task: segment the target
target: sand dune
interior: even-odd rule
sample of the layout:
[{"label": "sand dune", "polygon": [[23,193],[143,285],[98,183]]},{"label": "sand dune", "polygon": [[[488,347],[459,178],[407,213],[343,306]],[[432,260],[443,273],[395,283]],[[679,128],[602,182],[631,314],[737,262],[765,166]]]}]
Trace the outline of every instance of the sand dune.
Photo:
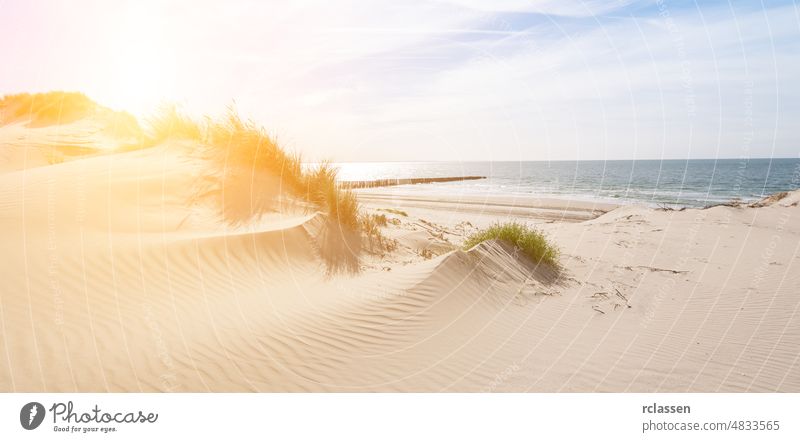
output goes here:
[{"label": "sand dune", "polygon": [[86,108],[70,111],[69,105],[55,111],[47,109],[56,116],[48,115],[34,117],[22,111],[23,117],[6,119],[2,117],[9,108],[0,109],[0,142],[2,146],[0,153],[0,173],[33,168],[62,162],[94,154],[105,153],[138,145],[141,141],[142,134],[137,122],[130,115],[105,108],[89,101]]},{"label": "sand dune", "polygon": [[[0,127],[3,161],[0,177],[0,242],[3,246],[0,303],[0,391],[800,391],[800,219],[800,191],[761,207],[719,207],[703,210],[665,211],[641,207],[577,207],[571,202],[464,201],[444,205],[435,198],[365,196],[366,207],[393,220],[383,234],[398,241],[394,252],[361,250],[354,267],[331,268],[353,244],[331,227],[323,215],[288,205],[249,224],[234,227],[221,221],[213,206],[193,197],[203,168],[187,146],[171,142],[140,151],[83,157],[54,165],[20,149],[17,125]],[[565,272],[559,277],[536,268],[502,242],[486,242],[468,251],[455,249],[465,235],[492,221],[521,213],[543,228],[562,249]],[[409,216],[379,211],[402,206]]]}]

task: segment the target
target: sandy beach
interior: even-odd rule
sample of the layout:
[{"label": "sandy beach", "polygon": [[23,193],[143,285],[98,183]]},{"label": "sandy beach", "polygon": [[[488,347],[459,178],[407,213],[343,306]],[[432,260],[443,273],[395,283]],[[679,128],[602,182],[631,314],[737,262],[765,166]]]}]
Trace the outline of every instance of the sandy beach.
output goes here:
[{"label": "sandy beach", "polygon": [[616,208],[619,204],[572,199],[561,199],[520,195],[473,195],[455,192],[448,195],[435,192],[420,194],[416,192],[409,192],[407,188],[383,188],[358,191],[359,201],[366,207],[377,209],[385,207],[407,208],[421,215],[430,213],[432,217],[442,219],[441,217],[451,218],[457,222],[459,217],[464,220],[480,218],[479,224],[484,225],[505,218],[515,218],[535,223],[562,221],[567,222],[577,222],[590,220]]},{"label": "sandy beach", "polygon": [[[169,140],[151,148],[133,151],[93,150],[93,154],[51,158],[54,145],[105,146],[107,131],[88,130],[96,120],[38,127],[16,123],[0,127],[0,242],[2,249],[0,308],[0,391],[105,392],[347,391],[466,392],[681,392],[800,391],[800,191],[750,205],[674,210],[528,197],[475,198],[402,192],[400,188],[370,189],[357,193],[364,212],[387,217],[378,248],[370,237],[341,243],[324,214],[299,204],[286,204],[279,186],[260,188],[275,198],[273,209],[249,224],[222,223],[213,206],[194,197],[203,168],[188,142]],[[561,249],[563,272],[559,276],[535,267],[506,243],[491,240],[466,251],[459,246],[468,235],[495,222],[513,219],[536,225]]]}]

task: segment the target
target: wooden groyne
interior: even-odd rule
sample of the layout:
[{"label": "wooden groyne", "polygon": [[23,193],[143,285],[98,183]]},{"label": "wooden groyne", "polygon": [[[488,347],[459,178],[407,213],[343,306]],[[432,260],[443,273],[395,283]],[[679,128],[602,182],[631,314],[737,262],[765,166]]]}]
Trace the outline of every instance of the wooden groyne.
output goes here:
[{"label": "wooden groyne", "polygon": [[436,183],[485,179],[485,176],[459,176],[455,177],[420,178],[385,179],[360,181],[343,181],[339,183],[343,188],[357,189],[403,185]]}]

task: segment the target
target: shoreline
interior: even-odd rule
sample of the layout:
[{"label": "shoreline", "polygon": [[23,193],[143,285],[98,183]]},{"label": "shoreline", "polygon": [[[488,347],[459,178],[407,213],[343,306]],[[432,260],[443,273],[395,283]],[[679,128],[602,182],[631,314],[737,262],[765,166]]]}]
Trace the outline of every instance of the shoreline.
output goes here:
[{"label": "shoreline", "polygon": [[[451,202],[455,198],[464,205],[485,204],[491,206],[508,206],[520,209],[545,209],[573,211],[592,211],[605,213],[619,207],[638,206],[656,209],[684,210],[689,209],[705,209],[723,205],[746,205],[755,203],[778,194],[800,190],[800,187],[773,191],[760,196],[707,199],[702,201],[687,197],[688,202],[679,203],[649,199],[645,200],[632,198],[600,197],[588,194],[516,193],[483,192],[473,191],[468,188],[453,187],[451,193],[444,188],[422,188],[417,184],[403,184],[396,186],[377,186],[365,188],[351,188],[361,198],[368,201],[391,200],[414,202]],[[588,219],[582,216],[574,217],[568,215],[566,219]]]},{"label": "shoreline", "polygon": [[515,217],[552,222],[556,221],[575,222],[590,220],[617,208],[622,205],[602,202],[590,202],[581,200],[509,195],[487,195],[483,196],[458,194],[457,196],[432,193],[385,192],[371,191],[356,191],[360,203],[368,208],[409,209],[419,209],[438,212],[449,212],[484,217]]}]

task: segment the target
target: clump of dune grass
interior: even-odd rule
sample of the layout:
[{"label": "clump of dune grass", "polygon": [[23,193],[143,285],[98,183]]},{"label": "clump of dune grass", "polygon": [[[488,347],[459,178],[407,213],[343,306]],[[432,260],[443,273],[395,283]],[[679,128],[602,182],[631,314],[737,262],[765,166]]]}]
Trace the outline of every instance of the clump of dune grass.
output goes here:
[{"label": "clump of dune grass", "polygon": [[[376,229],[380,227],[386,227],[388,224],[388,220],[386,216],[382,214],[366,214],[361,216],[361,223],[365,226],[369,226]],[[365,232],[371,229],[365,227]]]},{"label": "clump of dune grass", "polygon": [[[222,211],[224,216],[231,215],[230,222],[242,222],[267,210],[266,198],[261,197],[257,179],[266,173],[277,177],[281,186],[280,190],[306,201],[327,213],[330,219],[353,230],[360,230],[359,207],[356,196],[353,192],[340,186],[337,181],[338,170],[327,161],[306,169],[300,156],[289,152],[261,127],[249,120],[243,120],[232,107],[222,118],[206,118],[199,122],[190,117],[174,104],[164,104],[154,113],[145,119],[143,132],[133,116],[115,111],[114,128],[116,132],[130,128],[129,132],[136,135],[137,142],[123,146],[120,150],[131,150],[155,146],[167,140],[178,139],[196,141],[214,168],[219,182],[229,190],[228,195],[251,195],[247,210]],[[31,124],[43,124],[64,123],[88,116],[101,108],[84,94],[73,92],[50,92],[46,93],[7,95],[0,99],[0,125],[25,119]]]},{"label": "clump of dune grass", "polygon": [[[97,116],[105,125],[97,132],[93,132],[89,135],[103,134],[113,138],[127,148],[141,145],[142,132],[137,119],[127,112],[112,110],[97,104],[83,93],[75,92],[53,91],[41,93],[22,93],[3,96],[0,100],[0,125],[22,122],[28,127],[39,127],[71,123],[86,118]],[[52,163],[58,163],[66,158],[83,156],[97,153],[99,149],[87,148],[67,143],[58,146],[54,145],[51,150],[53,154],[48,160]]]},{"label": "clump of dune grass", "polygon": [[[309,181],[314,179],[323,180],[328,171],[321,171],[313,178],[309,175],[304,175],[302,168],[302,159],[297,155],[291,155],[278,145],[277,141],[264,130],[253,122],[242,120],[232,108],[222,119],[208,120],[204,140],[210,149],[210,157],[226,168],[241,168],[256,171],[268,171],[279,177],[293,192],[303,193],[302,181]],[[317,195],[306,193],[305,197],[310,198]]]},{"label": "clump of dune grass", "polygon": [[25,93],[9,95],[0,98],[0,123],[4,124],[23,119],[28,120],[28,124],[37,125],[42,125],[71,122],[89,115],[96,109],[97,105],[84,94],[76,92],[53,91],[44,93]]},{"label": "clump of dune grass", "polygon": [[168,139],[175,139],[202,140],[202,133],[201,126],[185,114],[175,104],[164,104],[157,109],[157,111],[145,119],[145,124],[147,135],[146,145],[150,146],[158,144]]},{"label": "clump of dune grass", "polygon": [[549,265],[555,268],[559,268],[559,251],[557,247],[549,243],[545,236],[536,229],[517,222],[509,222],[505,223],[497,223],[468,237],[464,243],[463,247],[468,250],[478,244],[488,240],[502,240],[512,245],[530,259],[537,264],[542,263]]},{"label": "clump of dune grass", "polygon": [[398,243],[396,239],[390,239],[383,235],[381,228],[388,226],[388,220],[386,216],[382,214],[367,214],[360,214],[358,218],[359,222],[359,226],[361,231],[367,239],[371,251],[387,252],[391,252],[397,249]]},{"label": "clump of dune grass", "polygon": [[216,177],[227,190],[228,195],[249,194],[249,207],[245,210],[238,209],[228,210],[223,209],[223,214],[230,222],[241,223],[268,210],[268,199],[260,198],[257,186],[260,174],[265,173],[278,177],[282,192],[286,192],[310,203],[327,213],[330,219],[343,226],[358,230],[359,226],[358,216],[359,208],[355,194],[351,191],[340,187],[337,182],[338,170],[327,161],[310,168],[304,168],[301,156],[289,152],[278,143],[276,139],[253,121],[242,119],[232,107],[222,118],[207,118],[199,124],[173,105],[164,105],[153,115],[147,119],[148,139],[145,146],[152,146],[169,139],[196,140],[204,149],[204,154],[215,170]]},{"label": "clump of dune grass", "polygon": [[421,248],[423,249],[418,250],[418,255],[422,257],[423,259],[427,260],[432,259],[434,255],[432,251],[430,249],[426,248]]},{"label": "clump of dune grass", "polygon": [[303,170],[301,161],[299,157],[291,157],[285,171],[293,173],[293,177],[288,177],[290,182],[296,181],[301,195],[307,200],[327,209],[329,217],[335,220],[341,225],[355,229],[359,228],[359,208],[356,196],[351,190],[340,187],[337,181],[338,169],[327,162],[321,163],[307,170]]},{"label": "clump of dune grass", "polygon": [[[304,168],[302,158],[298,155],[289,153],[278,143],[276,139],[252,121],[242,120],[233,109],[229,109],[227,115],[217,120],[208,120],[205,129],[204,142],[209,148],[209,156],[224,176],[241,171],[251,175],[261,172],[268,172],[279,178],[283,190],[313,204],[326,212],[329,218],[340,225],[355,230],[359,230],[359,207],[356,196],[353,192],[338,185],[337,178],[338,170],[327,161],[310,168]],[[263,208],[256,207],[253,217]]]},{"label": "clump of dune grass", "polygon": [[381,227],[385,227],[387,223],[386,217],[383,215],[367,214],[362,214],[358,216],[358,221],[361,232],[366,236],[370,244],[378,243],[378,245],[382,245],[384,238],[381,231]]}]

